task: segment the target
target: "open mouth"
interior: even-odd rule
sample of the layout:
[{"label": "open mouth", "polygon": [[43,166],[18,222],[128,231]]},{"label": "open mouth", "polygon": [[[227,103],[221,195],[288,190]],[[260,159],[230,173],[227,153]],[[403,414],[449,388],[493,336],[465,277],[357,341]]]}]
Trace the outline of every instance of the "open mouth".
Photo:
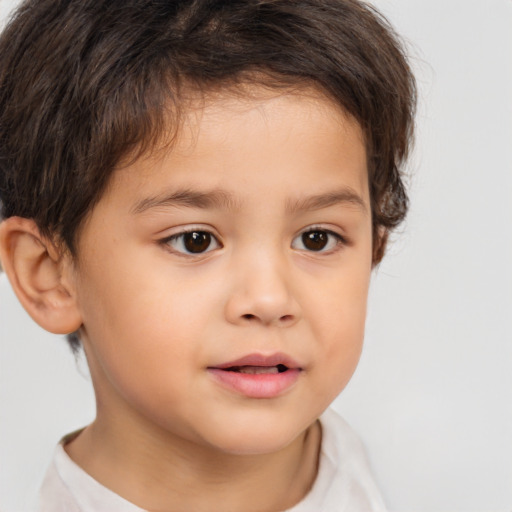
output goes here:
[{"label": "open mouth", "polygon": [[226,363],[214,366],[208,367],[208,371],[212,378],[225,389],[248,398],[267,399],[278,397],[291,390],[300,378],[302,371],[301,365],[285,354],[281,353],[272,354],[268,356],[254,353]]},{"label": "open mouth", "polygon": [[246,374],[254,375],[263,374],[278,374],[283,373],[289,370],[287,366],[283,364],[279,364],[274,366],[252,366],[248,365],[240,366],[232,366],[224,369],[224,371]]}]

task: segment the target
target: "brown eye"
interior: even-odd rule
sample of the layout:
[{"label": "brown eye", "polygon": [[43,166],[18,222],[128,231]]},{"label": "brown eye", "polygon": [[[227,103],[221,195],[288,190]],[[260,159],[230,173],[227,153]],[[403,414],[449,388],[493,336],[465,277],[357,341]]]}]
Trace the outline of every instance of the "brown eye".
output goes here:
[{"label": "brown eye", "polygon": [[327,252],[336,249],[336,246],[340,246],[346,243],[344,238],[339,234],[330,230],[316,229],[311,229],[301,233],[293,240],[291,245],[293,249],[304,251],[317,252]]},{"label": "brown eye", "polygon": [[321,231],[311,231],[302,234],[302,242],[305,248],[312,251],[319,251],[325,248],[328,242],[328,233]]},{"label": "brown eye", "polygon": [[210,233],[204,232],[191,232],[183,235],[184,240],[183,241],[184,246],[188,252],[195,253],[201,253],[206,251],[210,247],[212,237],[211,237]]},{"label": "brown eye", "polygon": [[162,241],[176,252],[186,254],[198,254],[205,253],[220,247],[220,243],[210,232],[197,230],[198,231],[193,231],[176,234]]}]

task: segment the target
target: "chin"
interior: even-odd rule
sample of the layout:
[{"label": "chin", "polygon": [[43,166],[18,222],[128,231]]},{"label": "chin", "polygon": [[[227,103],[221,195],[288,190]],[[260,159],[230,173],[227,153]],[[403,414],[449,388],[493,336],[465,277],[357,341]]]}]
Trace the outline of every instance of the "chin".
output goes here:
[{"label": "chin", "polygon": [[248,456],[267,455],[279,452],[294,441],[303,432],[301,431],[295,435],[284,438],[277,438],[270,433],[264,436],[253,436],[249,435],[239,439],[231,439],[220,447],[223,452],[232,455]]},{"label": "chin", "polygon": [[309,422],[290,421],[289,417],[286,421],[265,421],[260,418],[260,420],[244,421],[232,421],[226,430],[217,431],[217,435],[210,436],[209,442],[225,453],[236,455],[262,455],[275,453],[283,449],[289,445],[295,440],[314,422],[314,419]]}]

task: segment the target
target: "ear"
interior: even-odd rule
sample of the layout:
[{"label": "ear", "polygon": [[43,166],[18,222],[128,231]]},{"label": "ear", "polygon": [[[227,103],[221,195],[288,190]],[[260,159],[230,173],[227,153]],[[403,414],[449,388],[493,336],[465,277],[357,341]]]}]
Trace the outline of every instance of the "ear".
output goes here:
[{"label": "ear", "polygon": [[57,334],[66,334],[78,330],[82,323],[81,317],[76,299],[72,261],[69,255],[61,250],[51,241],[42,235],[33,220],[17,217],[11,217],[0,223],[0,259],[15,293],[28,314],[44,329]]},{"label": "ear", "polygon": [[385,227],[381,226],[374,230],[373,242],[372,267],[374,268],[380,263],[384,256],[386,249],[389,235],[389,231]]}]

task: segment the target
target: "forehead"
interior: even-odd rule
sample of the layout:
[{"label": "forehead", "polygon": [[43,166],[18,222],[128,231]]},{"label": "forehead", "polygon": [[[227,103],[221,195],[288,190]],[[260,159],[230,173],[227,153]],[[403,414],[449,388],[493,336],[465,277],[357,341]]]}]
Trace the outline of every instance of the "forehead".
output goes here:
[{"label": "forehead", "polygon": [[[306,138],[318,145],[328,132],[336,129],[343,138],[350,134],[360,140],[356,141],[364,145],[364,138],[361,128],[355,119],[349,115],[337,104],[313,88],[306,88],[297,90],[279,91],[247,86],[242,92],[238,90],[212,94],[196,102],[191,102],[185,111],[178,135],[178,150],[184,150],[189,143],[192,150],[200,137],[204,143],[209,135],[215,136],[213,143],[219,143],[221,138],[235,137],[241,128],[246,132],[259,136],[263,135],[262,124],[266,126],[267,134],[271,136],[280,135]],[[301,127],[305,129],[292,131],[296,127]],[[310,125],[311,130],[306,129]]]},{"label": "forehead", "polygon": [[[179,128],[170,143],[164,143],[156,150],[139,158],[127,166],[121,166],[114,174],[108,195],[122,190],[135,198],[154,193],[159,186],[192,185],[196,187],[229,189],[236,187],[241,200],[252,194],[247,180],[274,185],[285,179],[291,192],[298,176],[320,177],[325,169],[339,168],[350,181],[352,187],[358,189],[366,199],[368,186],[364,135],[359,124],[332,101],[312,88],[285,92],[253,87],[239,91],[224,91],[190,99],[181,117]],[[325,183],[325,174],[318,182],[319,189]]]}]

